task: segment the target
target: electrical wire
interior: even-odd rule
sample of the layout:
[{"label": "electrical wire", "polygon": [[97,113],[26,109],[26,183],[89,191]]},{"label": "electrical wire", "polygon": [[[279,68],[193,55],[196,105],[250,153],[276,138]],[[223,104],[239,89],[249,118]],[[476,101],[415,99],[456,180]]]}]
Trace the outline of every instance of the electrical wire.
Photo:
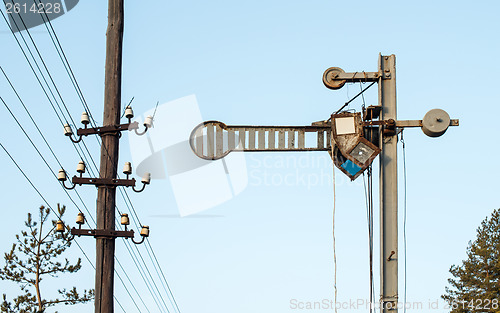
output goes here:
[{"label": "electrical wire", "polygon": [[[5,102],[1,96],[0,98],[1,102],[2,102],[14,119],[32,145],[44,162],[49,169],[49,170],[55,177],[57,180],[57,177],[51,169],[48,163],[27,133],[24,128]],[[118,277],[122,282],[123,286],[140,312],[141,312],[130,293],[119,274],[115,271]],[[45,199],[28,178],[23,172],[22,172],[32,185],[42,198],[56,215],[60,219],[62,218],[50,207],[48,203]],[[79,207],[65,189],[64,186],[62,186],[68,196],[80,213],[83,213]],[[2,147],[11,158],[11,156],[3,145]],[[91,261],[85,253],[84,253],[86,260]],[[14,162],[18,168],[22,171],[17,163]],[[86,206],[85,207],[90,216],[92,217]],[[83,252],[83,250],[77,242],[77,244]],[[94,268],[95,269],[94,265],[91,263]]]},{"label": "electrical wire", "polygon": [[[180,312],[176,301],[172,293],[167,280],[155,255],[156,263],[156,267],[151,256],[146,248],[146,250],[151,261],[153,263],[153,267],[163,286],[165,291],[170,302],[177,310],[177,312]],[[127,199],[129,203],[125,202],[125,203],[129,211],[133,212],[132,219],[136,227],[140,229],[141,225],[139,218],[131,200],[125,189],[125,195],[124,200]],[[146,265],[147,274],[148,273],[150,278],[153,283],[156,290],[158,290],[156,283]],[[148,239],[146,237],[146,242],[149,246],[154,255],[152,247]],[[140,256],[144,264],[146,264],[144,260],[140,254],[137,247],[135,247]],[[162,296],[161,298],[162,302],[165,303]],[[162,278],[166,285],[163,285]],[[160,270],[158,272],[157,266]]]},{"label": "electrical wire", "polygon": [[[52,41],[60,58],[63,63],[73,85],[84,106],[84,109],[88,112],[91,117],[91,119],[95,124],[95,119],[93,118],[89,108],[84,98],[80,88],[64,52],[57,36],[46,13],[44,12],[47,18],[45,25],[51,36]],[[64,101],[43,59],[43,58],[25,24],[20,15],[18,15],[25,27],[33,45],[34,45],[36,51],[41,60],[44,67],[63,105],[65,109],[73,123],[74,122]],[[60,112],[64,119],[66,119],[62,110],[58,103],[54,94],[51,90],[48,83],[43,74],[26,41],[21,32],[21,37],[38,69],[54,100],[59,109]],[[174,298],[167,281],[160,266],[158,261],[155,255],[156,262],[156,266],[150,255],[149,255],[154,268],[158,274],[158,267],[165,282],[168,289],[169,290],[165,289],[169,298],[169,299],[172,304],[171,296],[173,300],[176,308],[180,312],[178,308],[177,304]],[[11,30],[26,59],[28,62],[40,85],[44,91],[56,114],[59,117],[59,114],[57,113],[53,104],[40,81],[29,60],[13,31],[11,27]],[[95,168],[98,169],[87,147],[84,142],[82,142]],[[82,148],[81,155],[77,148],[77,153],[80,155],[81,159],[85,159],[88,165],[89,164],[88,160],[85,155],[85,154]],[[52,37],[52,34],[46,25],[48,24],[54,33],[54,37]],[[55,42],[56,40],[62,52],[60,53]],[[149,242],[148,243],[152,253],[155,254]],[[14,21],[16,28],[19,30],[18,24]],[[130,199],[125,191],[126,196],[130,203],[131,203]],[[8,25],[7,21],[5,17],[2,12],[4,19]],[[134,213],[138,219],[137,213],[136,213],[134,208]],[[63,124],[62,120],[59,118],[60,122]],[[88,169],[92,172],[91,168]],[[62,60],[64,59],[66,63]],[[101,142],[98,140],[99,144]],[[109,158],[109,152],[108,155]],[[123,192],[122,195],[123,198]],[[162,283],[163,286],[163,280]]]},{"label": "electrical wire", "polygon": [[[55,214],[58,219],[61,219],[61,217],[50,205],[43,195],[39,190],[33,183],[31,180],[22,169],[9,152],[1,142],[0,141],[0,146],[11,160],[24,177],[29,183],[32,187],[42,199],[50,210]],[[76,239],[75,237],[73,240],[77,245],[79,249],[93,268],[95,269],[95,267],[85,252]],[[117,298],[114,295],[114,300],[116,301],[123,311],[123,312],[127,312],[125,310]]]},{"label": "electrical wire", "polygon": [[169,292],[172,296],[173,301],[176,308],[178,313],[180,313],[180,310],[176,301],[174,297],[173,296],[171,289],[160,265],[152,247],[150,243],[148,238],[146,238],[146,242],[150,249],[152,253],[158,267],[165,282],[167,288]]},{"label": "electrical wire", "polygon": [[[83,105],[84,109],[89,115],[91,120],[94,124],[94,128],[97,124],[91,113],[87,103],[72,69],[64,51],[57,35],[45,10],[42,9],[43,15],[40,13],[41,16],[44,22],[44,24],[49,34],[59,56],[74,87]],[[49,25],[52,32],[48,29]],[[36,0],[34,0],[34,3],[37,4]],[[45,14],[46,19],[43,18]],[[59,47],[60,51],[61,52],[56,48]],[[41,1],[38,2],[41,3]]]},{"label": "electrical wire", "polygon": [[[64,123],[60,116],[60,114],[54,105],[55,102],[60,111],[64,118],[65,118],[58,104],[56,99],[47,82],[32,52],[22,34],[19,29],[17,23],[13,20],[16,27],[20,33],[24,43],[36,66],[39,71],[41,76],[48,88],[48,92],[40,79],[38,74],[32,64],[24,50],[24,49],[19,40],[16,36],[13,29],[10,26],[4,13],[0,9],[0,12],[5,22],[11,31],[12,34],[22,52],[24,57],[28,63],[37,81],[45,95],[58,119],[61,125],[64,126]],[[81,160],[85,160],[88,164],[88,161],[84,155],[82,155],[75,144],[73,146],[77,152]],[[54,98],[54,103],[52,100],[49,95],[50,92],[53,98]]]},{"label": "electrical wire", "polygon": [[152,117],[153,121],[154,121],[154,120],[156,113],[159,103],[159,101],[157,101],[157,104],[156,104],[154,112]]},{"label": "electrical wire", "polygon": [[[76,125],[68,108],[48,68],[34,40],[20,13],[17,13],[19,18],[22,23],[35,50],[56,92],[71,122]],[[53,97],[57,107],[58,107],[61,114],[68,124],[68,118],[64,114],[60,105],[50,87],[32,53],[15,19],[12,19],[23,41],[28,49],[30,54],[33,59],[47,86],[50,92]],[[84,140],[80,141],[88,154],[93,163],[96,164],[92,157]],[[13,0],[10,1],[14,4]],[[80,149],[84,150],[80,146]]]},{"label": "electrical wire", "polygon": [[[63,120],[60,117],[53,103],[48,94],[32,64],[24,50],[23,45],[22,47],[21,43],[15,34],[14,31],[9,24],[5,15],[1,9],[0,12],[5,22],[11,31],[12,34],[17,43],[20,48],[34,75],[47,98],[58,118],[62,126],[64,124]],[[37,63],[34,58],[34,57],[25,40],[23,36],[20,37],[24,40],[25,45],[28,47],[28,51],[33,59],[36,66],[38,64]],[[14,23],[18,30],[19,30],[19,28],[15,22],[15,20],[14,19]],[[43,74],[41,78],[44,78]],[[40,69],[38,68],[40,72],[41,73]],[[48,85],[46,81],[45,81],[47,85]]]},{"label": "electrical wire", "polygon": [[404,186],[404,196],[403,231],[403,236],[404,258],[404,312],[406,312],[407,302],[407,236],[406,232],[407,216],[407,180],[406,157],[406,147],[403,135],[404,129],[401,132],[401,137],[400,142],[402,143],[403,159],[403,166],[404,172],[403,170]]},{"label": "electrical wire", "polygon": [[[121,282],[130,298],[131,298],[135,306],[139,312],[142,312],[138,306],[134,298],[130,293],[128,289],[125,284],[125,283],[117,271],[115,269],[115,273]],[[115,259],[119,265],[122,269],[125,274],[126,274],[126,272],[121,265],[121,264],[115,256]],[[134,286],[133,284],[130,285]]]},{"label": "electrical wire", "polygon": [[[147,311],[150,312],[150,311],[143,299],[141,295],[137,290],[134,283],[133,284],[129,276],[121,264],[118,258],[115,255],[115,259],[118,264],[127,278],[132,287]],[[133,258],[132,252],[135,256],[134,250],[130,251],[128,247],[130,244],[128,240],[124,240],[125,245],[133,261],[146,284],[146,285],[156,303],[156,301],[154,293],[152,292],[147,283],[148,281],[144,279],[144,276],[142,275],[141,268],[135,261],[134,256]],[[122,226],[117,217],[115,217],[115,224],[117,229],[122,229],[121,225]],[[159,307],[161,313],[162,311],[163,313],[163,308]],[[122,283],[125,287],[125,285],[122,279],[121,278]],[[116,208],[118,212],[120,212],[117,206]],[[116,268],[115,271],[116,273]]]},{"label": "electrical wire", "polygon": [[373,262],[373,195],[372,170],[371,165],[367,170],[367,178],[368,184],[365,180],[365,175],[363,172],[363,180],[365,197],[365,201],[367,213],[368,234],[369,246],[369,273],[370,291],[370,295],[369,299],[370,303],[370,312],[375,312],[374,298],[375,300],[374,287]]},{"label": "electrical wire", "polygon": [[[5,72],[0,65],[0,69],[9,84],[32,122],[48,148],[58,164],[62,168],[61,162],[60,162],[52,148],[43,134],[26,106],[20,96],[16,89]],[[52,175],[57,179],[56,175],[49,165],[27,133],[24,128],[16,117],[13,113],[10,108],[4,100],[0,97],[2,102],[17,124],[33,146],[49,169]],[[62,187],[66,194],[75,205],[81,214],[82,212],[79,207],[73,200],[64,186],[61,183],[61,187]],[[76,193],[86,210],[86,211],[91,217],[93,221],[93,219],[88,208],[81,197],[79,193],[75,190]]]},{"label": "electrical wire", "polygon": [[[23,25],[37,54],[40,59],[45,70],[58,96],[62,103],[69,118],[74,125],[76,125],[75,121],[74,121],[70,112],[64,101],[60,92],[42,56],[33,38],[20,13],[17,13],[19,18]],[[17,29],[23,38],[22,33],[17,25],[17,23],[15,23]],[[14,6],[14,0],[11,0],[11,1]],[[61,114],[62,112],[61,108],[59,107],[59,108],[61,110]],[[14,21],[15,22],[15,19],[11,19]],[[35,4],[37,4],[36,2],[35,0]]]},{"label": "electrical wire", "polygon": [[[158,287],[148,267],[145,268],[148,275],[150,277],[152,282],[155,289],[158,294],[161,301],[167,310],[167,312],[170,312],[166,303],[163,297],[160,292]],[[141,252],[140,254],[136,245],[135,247],[141,260],[145,265],[144,257],[143,259]]]},{"label": "electrical wire", "polygon": [[[21,129],[31,143],[46,165],[50,168],[47,161],[45,159],[24,129],[23,127],[2,98],[0,97],[1,102],[5,105],[9,112],[18,124]],[[46,203],[49,208],[54,212],[59,219],[61,218],[50,206],[46,200],[41,194],[37,188],[36,188],[14,160],[13,160],[18,168],[28,180]],[[126,291],[129,295],[139,311],[141,312],[130,293],[119,274],[120,273],[116,273],[118,277],[122,282]],[[75,241],[84,254],[85,258],[90,262],[90,260],[76,240]],[[73,200],[69,194],[67,195],[80,212],[82,212],[78,206]],[[12,158],[10,154],[2,144],[2,147],[7,154]],[[91,263],[92,267],[95,269],[94,265]],[[51,171],[52,175],[54,173]]]},{"label": "electrical wire", "polygon": [[[336,253],[335,230],[335,223],[336,203],[336,199],[335,176],[335,168],[336,167],[332,166],[333,192],[333,205],[332,230],[333,248],[334,270],[334,291],[335,309],[335,313],[337,313],[337,278],[337,264]],[[331,144],[330,142],[332,157],[334,156],[334,151],[333,136],[331,136]]]},{"label": "electrical wire", "polygon": [[[39,128],[29,111],[20,97],[19,94],[8,77],[4,70],[0,66],[0,69],[9,83],[11,87],[21,103],[25,110],[46,144],[59,165],[61,164],[54,152],[52,148]],[[52,175],[57,179],[57,177],[52,170],[46,159],[43,156],[40,151],[12,111],[5,101],[0,97],[1,101],[4,105],[24,134],[42,159],[45,164],[48,168]],[[61,184],[61,186],[80,213],[82,213],[81,209],[75,202],[69,194],[67,190]],[[83,201],[79,193],[75,190],[86,210],[89,215],[94,223],[96,223],[92,215]],[[116,273],[119,278],[122,282],[126,291],[132,299],[135,305],[135,300],[134,300],[119,274],[120,273]],[[139,293],[137,293],[141,299],[142,301],[142,298]],[[88,223],[87,219],[84,220]],[[139,312],[141,310],[138,308]]]},{"label": "electrical wire", "polygon": [[[133,250],[130,250],[130,244],[128,241],[124,241],[129,254],[135,265],[139,271],[139,273],[144,282],[146,282],[146,286],[154,301],[161,313],[163,311],[158,302],[156,299],[154,292],[153,292],[143,274],[139,265],[136,260],[135,254],[132,254]],[[142,301],[142,297],[140,297],[141,301],[148,311],[150,313],[149,309],[146,304]]]},{"label": "electrical wire", "polygon": [[334,114],[338,114],[341,111],[347,106],[354,100],[359,96],[361,95],[368,89],[376,83],[377,82],[374,82],[372,83],[364,89],[362,90],[355,96],[344,104],[341,108],[337,110]]},{"label": "electrical wire", "polygon": [[[168,312],[168,307],[167,307],[163,298],[160,293],[155,281],[149,270],[149,269],[140,252],[137,246],[134,244],[135,249],[141,260],[145,270],[144,273],[149,275],[150,280],[143,278],[146,283],[150,281],[152,282],[151,287],[152,290],[157,290],[159,298],[158,300],[164,304]],[[140,222],[135,209],[125,189],[125,195],[121,189],[118,189],[123,197],[125,205],[126,205],[130,212],[134,212],[131,216],[134,223],[137,228],[140,228],[142,224]],[[132,254],[133,252],[136,257],[138,261],[140,259],[135,254],[134,249],[131,248]],[[171,302],[170,297],[167,292],[167,296]],[[129,199],[127,203],[125,199]],[[156,269],[153,262],[153,267]],[[150,242],[146,239],[147,243]],[[174,298],[174,303],[176,303],[175,300]],[[168,281],[167,284],[168,287]],[[160,269],[161,271],[161,266]],[[141,275],[142,277],[142,272]],[[173,294],[172,297],[173,299]]]},{"label": "electrical wire", "polygon": [[[61,168],[63,167],[57,156],[41,131],[39,127],[34,119],[14,86],[6,73],[0,65],[0,69],[16,96],[22,105],[25,111],[29,117],[39,134],[50,151],[52,155]],[[36,147],[18,120],[8,106],[2,99],[4,105],[23,132],[27,137],[41,157],[41,154]],[[80,200],[94,223],[95,225],[95,221],[89,211],[88,208],[83,200],[77,190],[75,190],[77,195]],[[61,185],[66,194],[75,205],[80,212],[81,212],[80,208],[74,201],[64,186]],[[51,173],[55,176],[47,161],[42,157],[45,163],[48,167]]]},{"label": "electrical wire", "polygon": [[[370,312],[376,312],[375,302],[374,304],[375,296],[374,278],[373,271],[373,263],[374,249],[373,238],[374,234],[373,229],[373,185],[372,166],[370,165],[367,169],[367,184],[365,181],[365,174],[363,171],[363,180],[365,197],[365,201],[367,213],[368,234],[369,248],[369,274],[370,294],[369,298],[370,304]],[[362,97],[362,108],[364,109],[366,105],[362,87],[362,83],[360,81],[359,85],[360,89],[360,93]],[[373,139],[371,129],[367,138],[371,143]],[[369,88],[369,85],[365,90]]]},{"label": "electrical wire", "polygon": [[128,107],[130,107],[130,106],[135,98],[134,95],[129,102],[124,108],[122,113],[120,117],[120,119],[123,118]]},{"label": "electrical wire", "polygon": [[137,256],[131,246],[133,244],[126,241],[124,241],[126,247],[134,263],[138,270],[141,277],[145,283],[146,286],[160,312],[164,312],[164,311],[161,306],[157,299],[157,297],[152,288],[152,286],[150,287],[151,284],[148,279],[145,278],[145,274],[143,274],[144,269],[143,268],[139,263],[140,263]]},{"label": "electrical wire", "polygon": [[56,216],[60,221],[61,217],[58,212],[57,212],[53,209],[45,198],[39,190],[33,183],[21,168],[19,165],[12,156],[2,143],[0,141],[0,145],[4,151],[22,174],[32,187],[38,194],[46,204]]},{"label": "electrical wire", "polygon": [[[95,124],[95,119],[93,119],[92,115],[81,90],[74,74],[72,70],[63,48],[54,29],[46,12],[42,12],[45,14],[46,19],[43,19],[43,15],[41,14],[43,20],[44,20],[46,28],[49,33],[53,43],[64,66],[81,100],[85,110],[89,113],[89,115]],[[168,289],[167,295],[169,292],[173,300],[175,306],[180,313],[180,311],[166,279],[155,254],[156,264],[159,269]],[[136,213],[132,206],[133,212],[137,220],[140,225],[142,226]],[[157,102],[153,116],[154,118],[159,102]],[[125,190],[125,194],[129,202],[131,203],[130,198]],[[152,253],[154,254],[151,245],[148,240],[148,244],[150,248]],[[49,29],[49,25],[52,31],[52,33]],[[133,101],[133,97],[129,104]],[[124,194],[121,192],[122,198]],[[109,158],[110,157],[108,152],[107,154]],[[34,0],[35,4],[37,0]],[[154,266],[156,271],[156,266]]]},{"label": "electrical wire", "polygon": [[[55,178],[57,179],[57,177],[51,169],[51,168],[47,161],[43,156],[38,148],[30,137],[27,133],[24,128],[20,123],[19,121],[10,109],[8,105],[6,103],[0,95],[0,100],[11,115],[21,129],[24,134],[36,151],[50,171]],[[83,212],[77,207],[80,213],[84,213]],[[76,205],[75,201],[73,203]]]},{"label": "electrical wire", "polygon": [[[164,312],[163,307],[161,307],[161,306],[157,300],[157,297],[150,286],[150,284],[149,280],[145,278],[143,272],[143,268],[147,268],[147,264],[144,264],[144,266],[140,266],[136,260],[138,258],[134,250],[129,246],[133,244],[131,243],[127,240],[124,241],[125,246],[127,249],[130,256],[138,270],[139,273],[145,283],[147,288],[161,313],[162,312]],[[120,222],[119,224],[118,218],[116,218],[116,224],[115,222],[116,228],[121,229],[122,226]],[[136,248],[137,252],[140,253],[138,249]],[[142,301],[142,298],[139,294],[139,296]],[[134,290],[136,290],[135,288],[134,286]],[[119,212],[118,208],[117,209]]]}]

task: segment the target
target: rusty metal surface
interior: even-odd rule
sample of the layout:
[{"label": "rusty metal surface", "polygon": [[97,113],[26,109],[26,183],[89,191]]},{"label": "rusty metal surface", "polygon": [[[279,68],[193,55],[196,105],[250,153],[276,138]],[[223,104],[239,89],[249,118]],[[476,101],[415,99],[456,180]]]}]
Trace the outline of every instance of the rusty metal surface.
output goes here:
[{"label": "rusty metal surface", "polygon": [[336,67],[331,67],[326,70],[323,75],[323,82],[326,87],[334,90],[342,88],[347,82],[374,82],[378,81],[381,76],[380,72],[365,72],[345,73],[345,71],[340,68]]},{"label": "rusty metal surface", "polygon": [[[327,124],[320,126],[260,126],[242,125],[238,126],[228,125],[218,121],[207,121],[197,126],[192,132],[190,138],[190,144],[192,149],[196,155],[202,158],[210,160],[220,159],[233,151],[258,152],[265,151],[271,152],[304,151],[328,151],[330,148],[330,138],[331,126]],[[306,142],[306,138],[305,133],[316,133],[317,137],[317,142]]]},{"label": "rusty metal surface", "polygon": [[76,185],[76,184],[80,185],[87,184],[98,186],[135,186],[136,181],[135,178],[129,179],[119,179],[97,178],[89,178],[74,176],[72,179],[72,183]]},{"label": "rusty metal surface", "polygon": [[399,121],[396,121],[396,127],[403,127],[401,128],[408,127],[422,127],[422,120],[403,120]]},{"label": "rusty metal surface", "polygon": [[[367,139],[365,137],[365,128],[376,128],[372,126],[365,127],[366,122],[362,122],[361,113],[340,113],[331,115],[331,120],[333,140],[335,144],[334,153],[330,153],[336,167],[353,180],[360,176],[380,153],[379,147]],[[359,167],[361,169],[356,173],[349,173],[343,165],[350,161]],[[347,129],[349,123],[343,126],[346,130],[339,126],[340,121],[344,120],[347,118],[352,119],[352,129]]]},{"label": "rusty metal surface", "polygon": [[[392,119],[384,120],[372,120],[379,117],[380,111],[379,106],[370,106],[364,113],[363,118],[360,112],[355,113],[345,112],[331,115],[330,119],[316,122],[309,126],[264,126],[242,125],[227,125],[218,121],[208,121],[200,124],[192,132],[190,138],[191,149],[198,157],[208,160],[216,160],[224,157],[233,151],[242,152],[286,152],[309,151],[328,151],[332,156],[331,145],[335,145],[335,151],[332,157],[335,165],[353,180],[357,178],[373,161],[380,153],[380,134],[387,136],[393,136],[401,129],[405,127],[422,127],[422,120],[396,121]],[[347,123],[342,118],[353,118],[352,129],[341,134],[337,133],[337,121]],[[363,169],[353,176],[341,166],[347,159]],[[459,120],[450,120],[450,126],[458,126]],[[312,133],[316,136],[306,138],[306,133]],[[96,181],[91,181],[90,184],[96,184]]]},{"label": "rusty metal surface", "polygon": [[81,128],[77,130],[77,135],[80,136],[86,136],[94,134],[102,135],[108,133],[117,133],[123,131],[138,129],[139,129],[139,123],[137,122],[131,122],[133,123],[119,124],[121,125],[111,126],[106,126],[91,128]]},{"label": "rusty metal surface", "polygon": [[[395,126],[400,128],[411,127],[422,127],[422,120],[401,120],[395,121],[391,119],[387,120],[375,121],[366,121],[362,122],[362,125],[365,126],[387,125],[391,125],[395,123]],[[450,126],[459,126],[459,119],[451,119],[449,125]]]},{"label": "rusty metal surface", "polygon": [[334,90],[342,88],[345,84],[347,80],[340,80],[336,78],[345,71],[340,68],[336,67],[331,67],[324,72],[323,78],[323,82],[326,87]]},{"label": "rusty metal surface", "polygon": [[[384,136],[396,134],[397,129],[405,127],[422,127],[422,120],[397,121],[391,120],[372,120],[364,121],[360,113],[352,113],[344,112],[337,114],[333,114],[329,120],[315,122],[310,126],[265,126],[243,125],[227,125],[218,121],[208,121],[200,124],[192,132],[190,138],[191,149],[198,157],[208,160],[216,160],[224,157],[232,151],[242,152],[283,152],[306,151],[331,151],[332,134],[334,143],[344,155],[348,155],[365,135],[365,128],[375,128],[369,133],[378,132],[378,127],[383,127]],[[354,133],[345,135],[336,135],[335,118],[354,117],[356,126]],[[378,137],[366,140],[378,150]],[[306,133],[315,133],[314,142],[310,142],[311,137],[306,141]],[[451,120],[450,126],[458,126],[459,120]],[[377,115],[378,108],[374,106],[370,109],[374,111],[372,117]],[[87,182],[93,184],[96,182]]]},{"label": "rusty metal surface", "polygon": [[378,105],[369,105],[363,112],[363,120],[367,121],[370,120],[378,119],[380,116],[380,112],[381,114],[382,107]]},{"label": "rusty metal surface", "polygon": [[[358,142],[359,138],[363,136],[363,131],[361,117],[361,113],[341,113],[332,115],[331,119],[332,123],[332,129],[333,137],[335,144],[344,155],[353,149]],[[344,118],[354,118],[355,129],[354,133],[348,134],[338,134],[337,119],[342,119]]]},{"label": "rusty metal surface", "polygon": [[72,228],[71,230],[71,234],[75,236],[91,236],[95,237],[114,238],[122,237],[127,238],[133,238],[134,236],[134,232],[133,230],[127,231],[117,231],[113,230],[97,229],[80,229]]}]

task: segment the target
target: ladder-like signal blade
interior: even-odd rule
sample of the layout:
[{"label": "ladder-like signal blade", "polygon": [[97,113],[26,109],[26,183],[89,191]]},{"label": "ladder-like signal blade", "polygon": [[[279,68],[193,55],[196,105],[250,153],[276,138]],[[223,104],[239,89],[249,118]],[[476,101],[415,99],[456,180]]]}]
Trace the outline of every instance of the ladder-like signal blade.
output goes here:
[{"label": "ladder-like signal blade", "polygon": [[[259,152],[276,151],[280,152],[305,151],[326,151],[330,150],[331,129],[329,126],[230,126],[218,121],[208,121],[199,125],[192,131],[190,139],[190,144],[193,151],[198,157],[209,160],[216,160],[222,158],[232,151]],[[311,133],[317,137],[309,143],[306,139],[306,133]]]}]

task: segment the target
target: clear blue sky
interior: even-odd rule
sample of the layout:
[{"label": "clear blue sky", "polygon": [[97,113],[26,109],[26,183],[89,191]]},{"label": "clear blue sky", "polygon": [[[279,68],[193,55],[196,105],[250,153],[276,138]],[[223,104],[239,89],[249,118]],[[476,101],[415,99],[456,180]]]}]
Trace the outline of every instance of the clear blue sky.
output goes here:
[{"label": "clear blue sky", "polygon": [[[442,138],[428,138],[419,129],[406,130],[408,187],[407,254],[408,277],[407,300],[426,304],[439,299],[447,283],[449,267],[462,261],[468,241],[475,238],[475,228],[499,205],[496,182],[498,149],[495,120],[499,115],[497,92],[500,46],[498,39],[500,5],[495,1],[422,1],[418,3],[358,1],[245,1],[139,1],[126,3],[123,74],[123,105],[133,97],[137,115],[152,108],[157,101],[162,103],[195,94],[205,120],[215,119],[231,124],[307,125],[326,118],[360,89],[356,84],[334,92],[325,88],[320,80],[325,69],[335,65],[347,71],[376,71],[378,53],[397,55],[398,119],[421,119],[429,109],[441,108],[460,121],[460,127],[451,128]],[[327,153],[247,155],[249,186],[237,197],[200,215],[180,219],[169,180],[156,180],[141,194],[129,194],[142,222],[151,226],[150,239],[182,313],[216,313],[293,312],[289,300],[316,301],[333,298],[332,205],[331,166],[315,165],[328,163]],[[95,118],[102,123],[105,44],[107,8],[105,1],[82,1],[76,8],[52,22]],[[362,180],[350,183],[338,170],[336,228],[339,302],[368,298],[368,250],[365,201]],[[0,64],[8,74],[66,168],[73,174],[79,160],[4,22],[0,22]],[[7,251],[27,213],[43,203],[7,157],[0,150],[2,207],[0,223],[0,251]],[[77,212],[4,108],[0,108],[2,127],[0,142],[6,146],[51,204],[66,203],[70,222]],[[83,110],[43,25],[31,30],[75,121]],[[152,312],[159,312],[122,243],[118,243],[117,256]],[[55,172],[57,168],[4,79],[0,77],[0,93],[42,148]],[[44,280],[44,289],[53,290],[74,284],[81,288],[93,287],[93,270],[85,261],[83,270],[74,277]],[[265,175],[281,177],[328,177],[309,187],[299,183],[266,185],[253,178]],[[118,280],[115,294],[130,313],[137,310]],[[78,189],[91,211],[95,210],[95,190],[89,187]],[[305,166],[264,166],[287,158],[302,159]],[[94,262],[94,240],[84,237],[79,242]],[[122,140],[120,165],[131,159],[127,140]],[[13,285],[0,281],[0,293],[16,294]],[[58,309],[65,312],[92,311],[92,305]],[[365,95],[367,104],[377,103],[375,88]],[[87,142],[96,159],[100,151],[94,139]],[[81,256],[79,250],[71,248],[73,257]],[[350,106],[359,110],[361,98]],[[375,266],[378,299],[378,261]],[[121,198],[117,206],[127,211]],[[378,212],[374,229],[378,235]],[[378,158],[374,170],[378,175]]]}]

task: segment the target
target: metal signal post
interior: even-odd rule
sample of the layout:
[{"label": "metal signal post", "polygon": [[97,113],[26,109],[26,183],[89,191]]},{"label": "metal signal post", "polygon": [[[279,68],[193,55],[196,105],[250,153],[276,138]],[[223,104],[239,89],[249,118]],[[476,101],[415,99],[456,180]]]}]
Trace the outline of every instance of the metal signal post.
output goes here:
[{"label": "metal signal post", "polygon": [[[397,167],[397,132],[391,133],[386,133],[381,139],[380,170],[380,231],[381,235],[380,248],[380,301],[383,312],[387,312],[391,308],[397,312],[398,290],[398,196],[397,180],[398,178]],[[396,78],[395,55],[389,56],[380,56],[379,65],[379,72],[383,73],[379,86],[379,104],[382,108],[381,113],[381,120],[387,120],[392,119],[397,121],[396,94]]]},{"label": "metal signal post", "polygon": [[[363,114],[341,111],[348,103],[324,121],[315,122],[310,126],[235,126],[216,121],[207,121],[197,126],[191,133],[190,144],[194,153],[201,158],[209,160],[216,160],[224,157],[232,152],[273,152],[328,151],[336,167],[353,180],[363,173],[371,164],[376,157],[380,155],[380,300],[381,313],[398,312],[398,232],[397,143],[400,130],[407,127],[420,127],[425,134],[431,137],[438,137],[445,133],[449,126],[459,126],[459,121],[451,118],[445,111],[438,109],[430,110],[422,120],[397,120],[395,55],[385,56],[379,55],[378,72],[364,72],[346,73],[341,68],[333,67],[326,70],[323,76],[323,82],[328,89],[341,89],[346,83],[363,82],[378,83],[378,105],[363,108]],[[315,134],[313,142],[308,143],[305,136],[307,132]]]}]

